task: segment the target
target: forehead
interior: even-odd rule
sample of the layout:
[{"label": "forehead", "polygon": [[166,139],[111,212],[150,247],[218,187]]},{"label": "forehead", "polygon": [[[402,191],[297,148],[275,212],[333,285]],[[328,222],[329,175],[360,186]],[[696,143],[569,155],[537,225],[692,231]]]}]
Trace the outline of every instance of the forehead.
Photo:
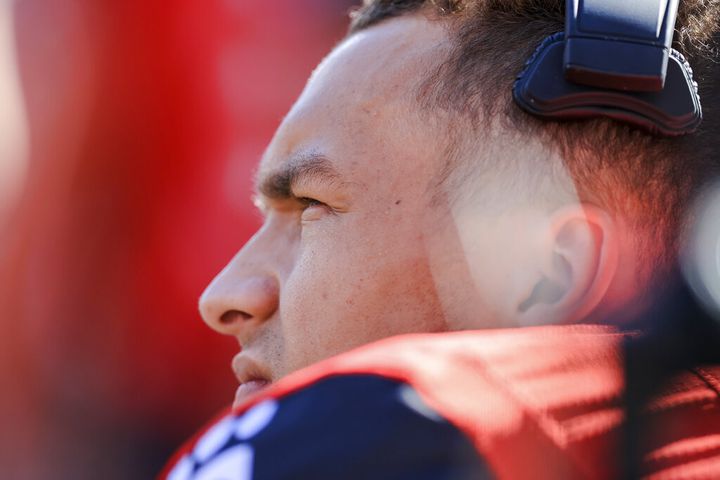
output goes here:
[{"label": "forehead", "polygon": [[426,151],[418,142],[427,136],[419,117],[416,96],[418,85],[432,73],[447,45],[446,32],[441,24],[418,15],[413,15],[390,20],[352,35],[335,48],[313,73],[305,89],[282,123],[261,161],[259,175],[279,169],[291,159],[309,152],[318,153],[332,159],[340,171],[375,160],[400,153],[414,157],[413,150]]}]

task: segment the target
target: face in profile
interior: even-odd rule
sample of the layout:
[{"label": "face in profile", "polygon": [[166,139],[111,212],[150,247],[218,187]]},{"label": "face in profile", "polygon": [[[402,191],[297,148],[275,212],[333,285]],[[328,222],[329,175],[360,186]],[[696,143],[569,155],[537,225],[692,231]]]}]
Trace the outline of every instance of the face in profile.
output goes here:
[{"label": "face in profile", "polygon": [[[209,286],[199,302],[203,318],[213,329],[237,338],[241,350],[232,363],[241,385],[239,397],[311,363],[376,340],[398,334],[514,324],[520,302],[533,295],[533,278],[519,281],[524,272],[536,273],[526,265],[545,244],[531,239],[530,229],[540,228],[536,207],[521,209],[498,208],[470,195],[467,201],[442,181],[447,175],[447,141],[421,110],[413,93],[419,79],[426,76],[447,49],[445,28],[417,15],[391,20],[351,36],[330,54],[313,74],[304,92],[282,123],[258,166],[256,203],[264,216],[264,224]],[[484,190],[500,192],[496,198],[517,197],[517,193],[487,181]]]}]

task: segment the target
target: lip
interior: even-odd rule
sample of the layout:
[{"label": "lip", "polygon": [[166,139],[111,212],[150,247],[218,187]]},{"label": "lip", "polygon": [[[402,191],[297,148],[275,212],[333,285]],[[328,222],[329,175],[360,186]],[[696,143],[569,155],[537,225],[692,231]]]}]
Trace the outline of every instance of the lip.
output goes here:
[{"label": "lip", "polygon": [[268,386],[271,382],[271,377],[267,371],[263,366],[246,355],[242,354],[237,354],[232,361],[232,369],[240,385],[237,390],[233,404],[233,408],[237,407],[241,404],[248,398]]}]

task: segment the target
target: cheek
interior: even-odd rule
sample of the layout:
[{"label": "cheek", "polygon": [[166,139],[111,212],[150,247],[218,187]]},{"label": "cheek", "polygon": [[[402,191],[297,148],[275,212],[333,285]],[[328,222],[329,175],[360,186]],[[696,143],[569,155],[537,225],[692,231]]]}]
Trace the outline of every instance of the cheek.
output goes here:
[{"label": "cheek", "polygon": [[435,331],[444,329],[444,323],[437,300],[433,281],[428,268],[425,250],[419,236],[401,232],[370,233],[372,222],[363,222],[361,227],[350,229],[357,234],[350,236],[337,232],[326,231],[324,235],[308,236],[293,270],[286,282],[280,305],[284,336],[287,340],[288,361],[299,367],[378,339],[401,333]]},{"label": "cheek", "polygon": [[285,284],[280,301],[280,311],[290,369],[298,368],[347,349],[359,335],[357,327],[364,320],[359,318],[366,302],[363,285],[371,275],[371,269],[366,269],[366,264],[357,260],[363,250],[356,245],[340,249],[323,241],[316,244],[311,242],[306,244]]},{"label": "cheek", "polygon": [[462,247],[466,255],[472,284],[477,296],[476,302],[483,304],[486,310],[487,321],[493,323],[492,327],[505,326],[513,326],[513,316],[528,290],[527,286],[533,284],[538,270],[537,259],[539,255],[533,230],[526,226],[530,223],[527,218],[507,214],[500,219],[486,219],[477,223],[473,228],[462,229]]}]

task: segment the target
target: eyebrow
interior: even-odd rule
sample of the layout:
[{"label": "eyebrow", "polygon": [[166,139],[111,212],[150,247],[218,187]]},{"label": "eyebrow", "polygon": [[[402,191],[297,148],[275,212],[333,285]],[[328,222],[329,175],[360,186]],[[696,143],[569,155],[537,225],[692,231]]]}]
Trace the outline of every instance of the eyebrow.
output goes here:
[{"label": "eyebrow", "polygon": [[294,197],[292,190],[293,186],[301,179],[305,180],[312,179],[327,182],[334,182],[342,178],[328,158],[318,153],[310,153],[294,157],[282,168],[265,175],[260,174],[256,180],[256,191],[261,195],[267,198],[276,200],[289,199]]}]

